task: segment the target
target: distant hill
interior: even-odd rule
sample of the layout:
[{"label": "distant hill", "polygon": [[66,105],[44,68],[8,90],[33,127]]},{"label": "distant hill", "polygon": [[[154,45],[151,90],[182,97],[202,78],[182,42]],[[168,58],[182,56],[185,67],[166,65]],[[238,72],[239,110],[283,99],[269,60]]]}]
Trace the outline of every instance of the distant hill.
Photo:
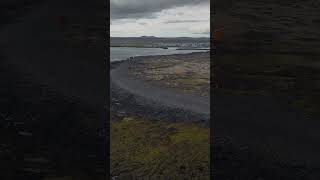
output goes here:
[{"label": "distant hill", "polygon": [[152,36],[141,36],[141,38],[156,38],[158,37]]}]

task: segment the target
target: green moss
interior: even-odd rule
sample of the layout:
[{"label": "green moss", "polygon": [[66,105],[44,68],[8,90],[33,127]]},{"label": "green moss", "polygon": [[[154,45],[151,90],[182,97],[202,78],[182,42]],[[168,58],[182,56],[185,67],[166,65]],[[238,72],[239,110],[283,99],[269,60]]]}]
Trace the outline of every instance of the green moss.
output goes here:
[{"label": "green moss", "polygon": [[[174,124],[170,125],[171,127],[177,129],[178,133],[175,133],[170,136],[170,139],[175,143],[189,142],[193,144],[197,144],[197,143],[201,144],[204,143],[208,143],[208,133],[209,135],[208,129],[204,129],[200,127],[196,126],[185,125],[185,124],[180,123],[178,124]],[[204,131],[206,131],[207,130],[207,132]]]},{"label": "green moss", "polygon": [[174,123],[166,123],[130,118],[125,118],[119,121],[113,121],[111,124],[111,170],[113,175],[126,174],[133,174],[138,177],[145,177],[159,175],[164,175],[165,177],[169,177],[179,175],[188,175],[191,177],[209,177],[209,132],[208,128],[200,127],[194,124]]},{"label": "green moss", "polygon": [[200,95],[204,97],[208,97],[210,94],[210,92],[208,91],[206,92],[202,92]]}]

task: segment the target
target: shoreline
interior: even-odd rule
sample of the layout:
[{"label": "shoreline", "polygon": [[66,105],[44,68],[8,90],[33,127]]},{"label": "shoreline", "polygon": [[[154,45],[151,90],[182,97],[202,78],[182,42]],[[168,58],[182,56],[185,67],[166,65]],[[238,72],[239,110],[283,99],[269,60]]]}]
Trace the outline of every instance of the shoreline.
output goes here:
[{"label": "shoreline", "polygon": [[[168,120],[179,119],[181,120],[185,118],[190,119],[186,121],[193,119],[203,119],[199,121],[205,124],[208,128],[208,120],[204,120],[203,117],[191,112],[177,108],[163,108],[162,105],[157,105],[154,103],[149,102],[150,100],[141,97],[136,95],[132,94],[126,90],[120,88],[111,81],[111,100],[113,95],[118,99],[116,103],[125,104],[124,102],[120,102],[125,100],[129,102],[134,102],[138,99],[141,104],[138,104],[137,107],[133,104],[127,105],[127,107],[121,107],[125,109],[128,108],[129,114],[133,115],[136,113],[140,116],[144,116],[150,113],[148,117],[158,119],[164,119]],[[110,62],[110,70],[112,71],[120,66],[124,64],[133,64],[138,63],[146,58],[156,58],[178,56],[184,57],[184,56],[201,54],[205,54],[208,52],[192,52],[194,53],[184,54],[164,55],[142,56],[136,57],[132,59],[122,60],[120,61]],[[158,86],[158,84],[151,83],[150,86]],[[141,107],[144,107],[146,112],[141,111]],[[130,97],[131,100],[122,97]],[[209,120],[209,117],[204,118]],[[174,93],[175,91],[173,88],[172,90]],[[137,83],[140,83],[139,79]],[[162,113],[156,113],[160,111]],[[161,92],[161,88],[159,85],[160,90]]]},{"label": "shoreline", "polygon": [[141,46],[109,46],[110,48],[115,47],[120,47],[135,48],[157,48],[161,49],[170,48],[176,48],[176,50],[206,50],[210,51],[210,48],[186,48],[179,46],[168,46],[160,47],[162,46],[157,47]]},{"label": "shoreline", "polygon": [[195,52],[183,53],[168,54],[166,55],[141,55],[128,57],[127,59],[123,59],[119,60],[121,59],[114,60],[112,61],[110,58],[110,64],[111,66],[113,62],[126,61],[129,61],[133,59],[134,58],[145,58],[149,57],[164,56],[169,56],[173,55],[171,56],[180,55],[189,55],[187,54],[193,55],[195,53],[210,53],[210,50],[208,51]]}]

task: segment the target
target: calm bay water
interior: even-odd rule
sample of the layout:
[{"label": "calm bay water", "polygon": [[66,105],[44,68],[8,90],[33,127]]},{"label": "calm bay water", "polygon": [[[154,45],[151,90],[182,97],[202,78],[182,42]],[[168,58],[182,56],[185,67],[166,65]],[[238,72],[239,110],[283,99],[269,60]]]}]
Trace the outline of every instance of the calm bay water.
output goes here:
[{"label": "calm bay water", "polygon": [[111,62],[114,61],[124,60],[130,57],[140,56],[157,55],[161,55],[180,54],[184,54],[194,52],[205,52],[209,50],[176,50],[176,48],[170,48],[166,49],[158,48],[145,48],[125,47],[111,47],[110,50],[110,56]]}]

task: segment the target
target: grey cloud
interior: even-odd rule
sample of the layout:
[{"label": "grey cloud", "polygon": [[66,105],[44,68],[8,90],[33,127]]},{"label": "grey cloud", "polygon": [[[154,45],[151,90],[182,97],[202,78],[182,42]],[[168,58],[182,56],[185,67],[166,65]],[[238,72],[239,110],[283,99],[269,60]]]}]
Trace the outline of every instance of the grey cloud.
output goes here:
[{"label": "grey cloud", "polygon": [[163,22],[167,24],[176,23],[194,23],[201,22],[205,22],[208,20],[170,20]]},{"label": "grey cloud", "polygon": [[111,14],[111,19],[115,20],[116,19],[133,18],[131,19],[144,18],[154,18],[154,13],[159,12],[165,9],[187,5],[205,4],[206,3],[209,5],[210,0],[111,0],[110,4]]},{"label": "grey cloud", "polygon": [[190,29],[193,35],[194,34],[210,34],[210,27],[206,27],[204,28],[200,28]]},{"label": "grey cloud", "polygon": [[147,23],[145,22],[141,22],[138,24],[143,25],[147,25]]},{"label": "grey cloud", "polygon": [[204,31],[200,32],[194,32],[191,34],[200,35],[210,35],[210,31]]}]

